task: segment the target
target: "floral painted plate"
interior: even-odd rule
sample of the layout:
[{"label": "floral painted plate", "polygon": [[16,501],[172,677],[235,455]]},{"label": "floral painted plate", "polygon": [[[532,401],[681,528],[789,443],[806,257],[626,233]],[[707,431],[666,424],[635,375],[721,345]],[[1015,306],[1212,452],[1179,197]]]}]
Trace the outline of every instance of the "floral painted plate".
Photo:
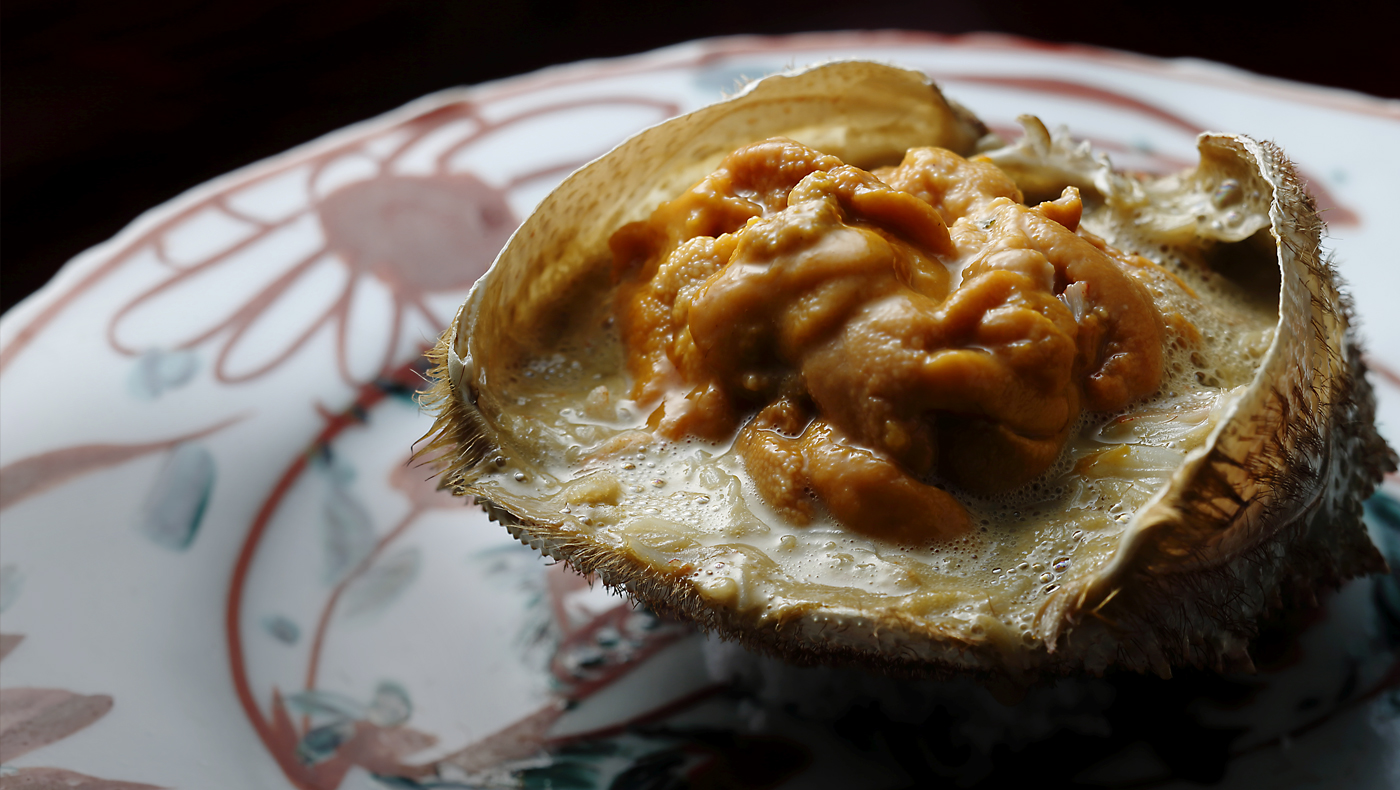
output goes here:
[{"label": "floral painted plate", "polygon": [[[145,215],[111,241],[82,255],[0,322],[0,610],[0,788],[461,788],[908,787],[1013,779],[1049,786],[1153,787],[1216,781],[1230,787],[1389,787],[1400,781],[1400,589],[1394,576],[1356,580],[1318,608],[1269,627],[1255,649],[1259,675],[1060,681],[1007,708],[970,684],[899,683],[848,672],[789,669],[656,618],[532,553],[405,462],[429,421],[412,399],[423,375],[419,357],[520,220],[566,174],[641,128],[716,99],[741,79],[832,57],[872,58],[924,69],[995,128],[1014,135],[1016,114],[1030,112],[1088,138],[1123,166],[1160,172],[1193,162],[1195,134],[1209,128],[1274,138],[1298,161],[1324,212],[1369,343],[1384,430],[1395,444],[1400,426],[1400,271],[1392,264],[1400,103],[1260,78],[1208,63],[1167,61],[990,36],[856,33],[703,41],[632,58],[584,63],[432,96],[209,183]],[[1368,506],[1377,540],[1400,569],[1400,513],[1394,479]]]}]

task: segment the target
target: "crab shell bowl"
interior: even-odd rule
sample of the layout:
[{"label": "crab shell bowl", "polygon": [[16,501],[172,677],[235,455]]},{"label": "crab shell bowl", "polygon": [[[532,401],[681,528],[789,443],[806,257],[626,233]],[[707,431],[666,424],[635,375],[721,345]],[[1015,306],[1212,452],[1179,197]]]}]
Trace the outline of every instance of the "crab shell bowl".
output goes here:
[{"label": "crab shell bowl", "polygon": [[[793,662],[857,666],[910,675],[1025,678],[1120,668],[1169,675],[1173,666],[1249,669],[1248,643],[1260,619],[1280,607],[1311,603],[1317,591],[1386,568],[1361,522],[1361,504],[1396,461],[1373,427],[1373,400],[1336,276],[1320,247],[1322,222],[1287,158],[1272,144],[1233,134],[1203,134],[1196,168],[1160,179],[1115,172],[1105,157],[1026,116],[1023,138],[1006,145],[918,72],[867,62],[836,62],[764,78],[724,101],[645,130],[570,176],[525,221],[471,293],[432,354],[436,365],[426,401],[438,420],[418,451],[439,464],[442,485],[474,500],[521,541],[667,614]],[[1166,315],[1167,361],[1158,390],[1110,413],[1085,408],[1052,464],[1031,480],[991,495],[946,481],[939,467],[921,471],[920,485],[949,490],[972,527],[919,544],[848,527],[815,503],[811,523],[792,523],[752,481],[734,440],[655,434],[657,403],[640,396],[616,322],[621,286],[609,238],[699,182],[742,147],[777,137],[867,171],[897,165],[910,149],[937,148],[996,169],[1014,181],[1024,206],[1002,198],[999,211],[1083,200],[1078,233],[1126,260],[1146,260],[1133,275]],[[739,416],[750,423],[764,404],[757,401]]]}]

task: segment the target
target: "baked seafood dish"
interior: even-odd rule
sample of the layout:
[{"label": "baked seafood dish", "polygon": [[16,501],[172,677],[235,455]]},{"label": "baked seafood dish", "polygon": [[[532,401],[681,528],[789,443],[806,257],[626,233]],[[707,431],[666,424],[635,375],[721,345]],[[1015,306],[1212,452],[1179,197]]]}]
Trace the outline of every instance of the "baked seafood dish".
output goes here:
[{"label": "baked seafood dish", "polygon": [[429,403],[439,417],[421,451],[438,459],[444,485],[475,500],[520,540],[654,607],[795,662],[857,665],[902,673],[1017,678],[1122,668],[1168,675],[1173,665],[1248,669],[1247,642],[1268,611],[1385,566],[1361,523],[1361,503],[1395,459],[1373,428],[1373,402],[1334,273],[1320,251],[1321,222],[1289,163],[1274,145],[1234,134],[1202,134],[1196,168],[1163,178],[1117,173],[1103,156],[1026,116],[1021,140],[1006,146],[916,71],[845,61],[763,79],[733,98],[642,132],[565,180],[522,225],[438,343]]}]

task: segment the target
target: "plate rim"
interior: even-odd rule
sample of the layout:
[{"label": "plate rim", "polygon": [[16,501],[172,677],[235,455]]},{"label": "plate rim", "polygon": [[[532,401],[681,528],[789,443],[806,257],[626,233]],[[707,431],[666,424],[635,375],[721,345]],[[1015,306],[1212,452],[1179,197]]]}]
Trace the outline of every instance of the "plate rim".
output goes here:
[{"label": "plate rim", "polygon": [[81,292],[101,278],[130,243],[165,223],[177,220],[185,210],[209,197],[232,190],[286,164],[326,151],[356,138],[459,101],[475,99],[495,100],[523,93],[611,76],[660,69],[692,68],[710,59],[749,53],[754,54],[875,45],[924,46],[1029,52],[1055,58],[1106,63],[1138,73],[1259,93],[1282,100],[1300,101],[1335,110],[1400,121],[1400,102],[1345,89],[1313,85],[1258,74],[1226,64],[1195,58],[1166,58],[1091,45],[1051,42],[997,32],[947,34],[928,31],[886,29],[796,33],[777,35],[737,35],[698,39],[630,55],[574,61],[472,85],[448,87],[425,95],[390,110],[328,132],[279,153],[249,163],[191,187],[141,213],[110,238],[87,249],[65,262],[45,284],[0,314],[0,375],[20,355],[31,340],[63,310],[62,300],[71,292]]}]

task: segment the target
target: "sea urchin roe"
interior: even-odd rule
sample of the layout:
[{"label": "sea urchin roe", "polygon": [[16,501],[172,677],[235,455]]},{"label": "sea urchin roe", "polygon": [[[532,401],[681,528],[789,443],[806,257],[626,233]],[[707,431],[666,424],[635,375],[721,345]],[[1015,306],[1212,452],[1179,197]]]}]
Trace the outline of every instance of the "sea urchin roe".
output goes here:
[{"label": "sea urchin roe", "polygon": [[935,475],[979,494],[1014,489],[1045,471],[1057,459],[1082,410],[1115,411],[1158,390],[1163,372],[1163,320],[1147,291],[1126,270],[1139,262],[1078,230],[1082,205],[1077,190],[1068,187],[1060,199],[1028,208],[1012,180],[992,165],[933,148],[911,150],[900,166],[869,173],[787,139],[773,139],[740,148],[695,187],[612,236],[618,310],[636,401],[655,405],[648,425],[661,438],[698,437],[716,442],[732,437],[756,488],[771,507],[797,525],[810,522],[820,505],[848,530],[904,544],[957,537],[971,529],[971,519],[956,499],[930,481]]}]

